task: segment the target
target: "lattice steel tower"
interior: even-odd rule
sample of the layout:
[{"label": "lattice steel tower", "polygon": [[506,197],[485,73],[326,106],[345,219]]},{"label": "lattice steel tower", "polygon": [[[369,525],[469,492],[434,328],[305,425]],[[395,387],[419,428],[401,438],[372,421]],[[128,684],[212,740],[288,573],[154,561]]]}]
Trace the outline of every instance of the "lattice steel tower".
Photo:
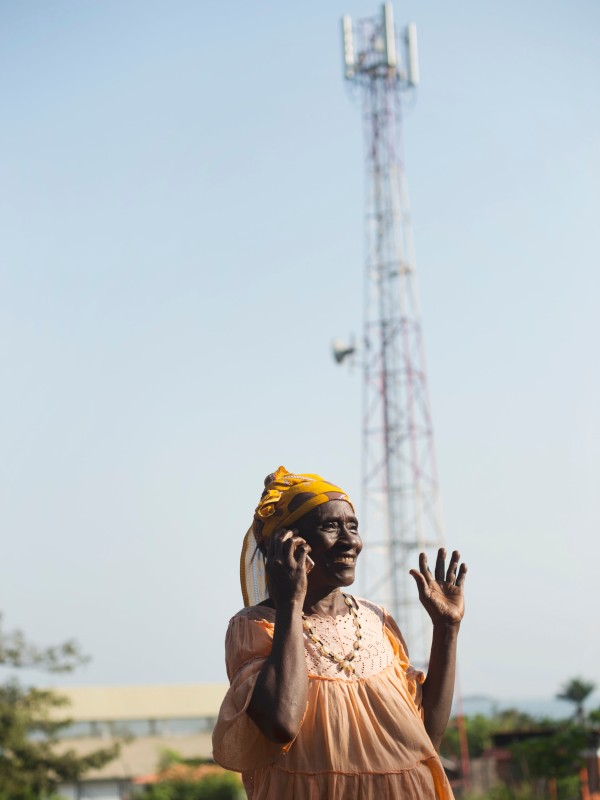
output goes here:
[{"label": "lattice steel tower", "polygon": [[[361,359],[363,368],[362,489],[361,527],[365,544],[362,567],[365,595],[386,605],[400,624],[411,649],[412,662],[425,663],[428,657],[429,631],[409,569],[417,565],[419,551],[442,546],[443,528],[425,367],[422,332],[408,196],[401,146],[401,100],[418,85],[418,68],[415,24],[408,24],[401,39],[396,38],[392,4],[385,3],[380,16],[354,21],[346,15],[342,20],[345,78],[358,88],[362,101],[366,155],[366,250],[363,337]],[[333,350],[339,362],[349,350],[337,345]]]}]

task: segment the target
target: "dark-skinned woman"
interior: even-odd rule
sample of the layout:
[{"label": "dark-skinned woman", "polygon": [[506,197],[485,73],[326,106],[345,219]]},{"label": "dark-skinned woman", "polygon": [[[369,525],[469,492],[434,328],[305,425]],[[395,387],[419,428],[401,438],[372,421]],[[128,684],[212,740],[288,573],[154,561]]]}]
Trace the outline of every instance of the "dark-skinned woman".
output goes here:
[{"label": "dark-skinned woman", "polygon": [[449,717],[453,694],[457,633],[463,614],[464,563],[459,569],[459,554],[455,551],[445,572],[445,551],[439,550],[434,576],[429,572],[425,555],[421,554],[418,570],[411,570],[422,602],[433,622],[433,640],[427,677],[410,666],[406,646],[395,622],[382,607],[343,591],[354,582],[356,561],[362,548],[354,507],[343,490],[316,475],[294,475],[281,467],[265,479],[265,488],[244,542],[241,563],[241,581],[245,607],[231,619],[226,638],[226,661],[230,684],[213,735],[214,759],[229,769],[242,772],[248,797],[254,800],[450,800],[453,796],[436,751]]}]

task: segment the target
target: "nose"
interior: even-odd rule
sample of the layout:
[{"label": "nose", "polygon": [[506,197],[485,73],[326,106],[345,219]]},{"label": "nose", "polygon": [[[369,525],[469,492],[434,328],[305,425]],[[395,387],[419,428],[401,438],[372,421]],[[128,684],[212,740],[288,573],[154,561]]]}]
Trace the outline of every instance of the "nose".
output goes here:
[{"label": "nose", "polygon": [[353,523],[347,522],[341,524],[340,528],[341,534],[341,538],[347,542],[351,546],[360,549],[361,545],[361,541],[358,532],[355,527],[351,527]]}]

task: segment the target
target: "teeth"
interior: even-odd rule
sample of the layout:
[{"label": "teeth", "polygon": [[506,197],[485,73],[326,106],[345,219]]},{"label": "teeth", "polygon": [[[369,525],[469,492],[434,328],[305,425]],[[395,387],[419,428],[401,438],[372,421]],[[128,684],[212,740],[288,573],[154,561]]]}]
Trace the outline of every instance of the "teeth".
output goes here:
[{"label": "teeth", "polygon": [[338,563],[352,565],[355,563],[355,557],[347,556],[349,557],[340,557],[333,559],[333,563]]}]

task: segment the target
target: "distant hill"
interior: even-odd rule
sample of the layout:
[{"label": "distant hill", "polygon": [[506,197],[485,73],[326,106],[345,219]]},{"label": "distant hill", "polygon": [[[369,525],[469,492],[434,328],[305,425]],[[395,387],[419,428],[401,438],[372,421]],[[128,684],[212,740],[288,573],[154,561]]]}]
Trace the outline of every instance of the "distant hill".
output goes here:
[{"label": "distant hill", "polygon": [[[470,695],[462,698],[463,713],[468,716],[479,714],[490,716],[499,711],[514,708],[536,717],[549,717],[557,719],[569,717],[573,712],[572,704],[553,698],[530,698],[500,699],[482,695]],[[586,704],[586,709],[590,710],[600,707],[600,693],[596,692],[591,697]],[[456,714],[458,710],[455,703],[452,714]]]}]

